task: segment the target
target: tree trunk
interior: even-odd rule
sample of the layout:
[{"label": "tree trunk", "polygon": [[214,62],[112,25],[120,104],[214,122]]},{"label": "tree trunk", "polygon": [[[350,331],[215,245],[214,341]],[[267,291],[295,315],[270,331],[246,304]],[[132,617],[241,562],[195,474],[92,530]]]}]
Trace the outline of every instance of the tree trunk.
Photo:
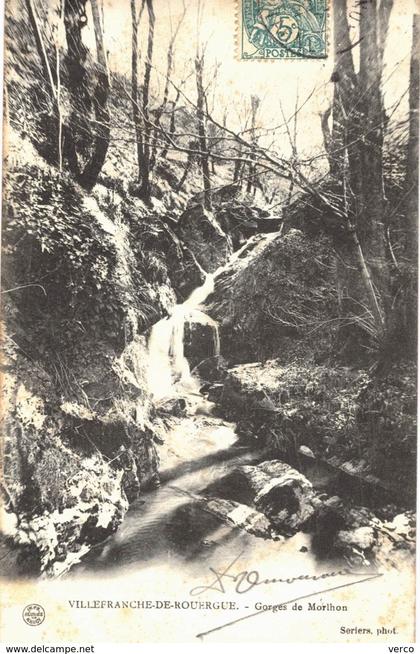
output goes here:
[{"label": "tree trunk", "polygon": [[383,174],[383,147],[385,114],[384,110],[381,83],[383,66],[381,52],[388,23],[380,23],[378,8],[378,0],[372,0],[360,6],[360,60],[358,108],[363,119],[361,126],[363,134],[359,134],[359,146],[361,169],[362,206],[357,219],[357,228],[359,240],[367,258],[384,316],[386,318],[390,301],[390,282],[386,251],[384,220],[386,209]]},{"label": "tree trunk", "polygon": [[52,100],[55,104],[57,94],[48,57],[46,51],[41,31],[36,13],[34,9],[32,0],[25,0],[30,22],[32,27],[38,52],[41,62],[44,79],[47,81]]},{"label": "tree trunk", "polygon": [[153,5],[153,0],[146,0],[146,4],[148,12],[149,24],[147,52],[145,66],[145,71],[142,96],[143,128],[143,143],[140,194],[142,198],[146,203],[150,202],[151,191],[150,182],[150,147],[151,127],[149,119],[149,106],[150,84],[154,38],[155,17]]},{"label": "tree trunk", "polygon": [[169,128],[169,133],[166,137],[166,144],[161,152],[161,158],[165,159],[167,156],[169,147],[174,136],[175,130],[175,114],[177,105],[179,101],[180,95],[180,89],[178,89],[173,105],[172,110]]},{"label": "tree trunk", "polygon": [[85,7],[87,0],[64,0],[64,21],[67,44],[67,52],[65,57],[71,110],[67,123],[63,128],[63,155],[72,174],[78,179],[84,166],[83,161],[84,154],[89,151],[91,143],[89,117],[91,110],[91,99],[88,90],[86,64],[87,50],[82,41],[82,31],[86,24],[86,14]]},{"label": "tree trunk", "polygon": [[135,0],[130,0],[132,28],[131,67],[131,93],[132,113],[135,132],[137,161],[138,167],[138,178],[141,179],[141,172],[143,164],[143,147],[140,112],[138,92],[138,24]]},{"label": "tree trunk", "polygon": [[406,222],[404,226],[406,235],[406,251],[409,264],[407,274],[407,283],[404,302],[406,309],[406,326],[412,348],[415,357],[417,345],[416,339],[418,318],[418,197],[419,185],[418,162],[419,134],[419,107],[420,73],[420,15],[413,15],[413,37],[410,68],[409,107],[409,133],[407,157],[407,185]]},{"label": "tree trunk", "polygon": [[91,190],[95,184],[105,161],[106,155],[108,150],[110,137],[110,115],[107,105],[110,87],[108,66],[105,52],[102,29],[97,0],[90,0],[91,2],[93,20],[99,69],[97,75],[97,80],[93,98],[93,107],[95,115],[95,127],[91,128],[94,133],[93,151],[91,156],[82,173],[79,177],[79,182],[86,189]]},{"label": "tree trunk", "polygon": [[[167,58],[167,65],[164,90],[162,102],[155,115],[155,123],[157,127],[155,130],[155,137],[154,141],[151,145],[152,154],[151,157],[151,168],[153,169],[156,160],[157,154],[159,137],[162,137],[162,131],[159,129],[161,124],[160,122],[164,111],[166,110],[168,103],[170,84],[173,69],[174,59],[174,49],[175,43],[178,33],[186,14],[187,8],[184,2],[183,14],[182,13],[175,29],[172,33],[168,49]],[[179,91],[178,93],[177,101],[179,97]],[[171,117],[171,125],[172,123],[172,115]]]},{"label": "tree trunk", "polygon": [[[339,255],[337,269],[338,281],[342,295],[341,309],[344,317],[354,316],[355,323],[361,325],[373,336],[382,339],[386,332],[387,311],[390,297],[390,282],[386,250],[385,232],[383,219],[386,208],[383,178],[383,145],[384,115],[381,82],[383,66],[383,50],[391,6],[390,0],[382,0],[380,12],[377,8],[377,0],[360,4],[360,73],[356,75],[347,19],[348,9],[346,0],[334,0],[334,37],[335,65],[332,79],[334,86],[331,131],[328,126],[329,110],[324,114],[321,121],[330,170],[338,192],[343,196],[346,238],[337,234],[336,244]],[[366,309],[372,317],[366,321]]]},{"label": "tree trunk", "polygon": [[197,54],[195,60],[196,81],[197,93],[197,109],[198,131],[200,151],[200,157],[202,169],[204,196],[204,207],[208,210],[212,210],[209,162],[209,158],[207,146],[204,109],[205,105],[205,99],[203,83],[203,57]]},{"label": "tree trunk", "polygon": [[[233,176],[233,183],[237,183],[241,181],[242,163],[238,158],[235,162]],[[241,153],[238,155],[241,156]]]},{"label": "tree trunk", "polygon": [[255,168],[255,163],[256,137],[255,133],[256,121],[256,116],[259,104],[259,100],[258,96],[252,95],[251,98],[251,138],[253,146],[250,153],[249,157],[252,163],[249,164],[249,171],[247,183],[247,193],[251,192],[252,188],[256,188],[254,184]]}]

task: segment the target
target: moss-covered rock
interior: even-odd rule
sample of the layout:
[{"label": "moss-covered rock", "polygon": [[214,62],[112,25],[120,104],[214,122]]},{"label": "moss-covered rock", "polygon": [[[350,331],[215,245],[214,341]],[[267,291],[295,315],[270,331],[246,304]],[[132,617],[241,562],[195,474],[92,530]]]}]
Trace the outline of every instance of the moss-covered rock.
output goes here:
[{"label": "moss-covered rock", "polygon": [[[179,242],[156,216],[148,216],[143,206],[99,185],[91,195],[84,192],[64,173],[59,175],[32,151],[22,147],[8,173],[3,241],[4,251],[4,303],[6,367],[4,390],[5,433],[4,486],[6,536],[3,544],[14,543],[22,556],[16,558],[17,571],[53,575],[70,567],[90,546],[117,528],[131,500],[158,478],[158,458],[155,443],[163,426],[155,414],[147,381],[148,356],[146,338],[147,329],[178,301],[166,256],[172,247],[170,261],[181,265],[185,251],[178,248]],[[179,270],[176,279],[182,281]]]},{"label": "moss-covered rock", "polygon": [[200,264],[206,272],[211,273],[221,266],[226,264],[233,250],[230,237],[222,229],[214,216],[199,204],[190,207],[182,214],[179,220],[177,228],[177,232],[183,242],[187,244]]},{"label": "moss-covered rock", "polygon": [[220,323],[222,352],[232,363],[262,360],[279,356],[284,363],[298,357],[310,356],[319,362],[331,355],[338,312],[337,296],[331,270],[331,252],[327,238],[311,239],[298,230],[292,230],[283,236],[277,233],[253,237],[216,279],[215,292],[208,298],[206,311]]}]

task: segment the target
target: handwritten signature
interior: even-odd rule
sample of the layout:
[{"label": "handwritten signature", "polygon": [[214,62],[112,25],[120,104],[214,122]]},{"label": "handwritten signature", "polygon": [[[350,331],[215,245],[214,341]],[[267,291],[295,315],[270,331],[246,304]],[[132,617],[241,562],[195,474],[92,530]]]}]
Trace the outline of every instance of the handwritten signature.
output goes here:
[{"label": "handwritten signature", "polygon": [[243,553],[242,551],[222,572],[216,571],[213,567],[209,567],[210,572],[214,575],[210,584],[196,586],[190,590],[190,595],[197,596],[202,594],[207,591],[213,591],[225,594],[226,590],[227,579],[231,581],[229,583],[234,585],[234,589],[236,593],[241,594],[245,593],[258,586],[272,584],[282,583],[291,584],[297,581],[312,581],[334,577],[347,575],[355,573],[346,568],[336,571],[328,572],[318,575],[301,575],[296,577],[284,578],[267,578],[261,579],[257,570],[243,570],[233,575],[231,570]]},{"label": "handwritten signature", "polygon": [[[237,593],[243,593],[247,592],[256,586],[264,584],[283,583],[291,584],[297,581],[310,580],[319,580],[327,578],[348,575],[362,577],[355,581],[350,581],[337,585],[316,590],[310,593],[289,599],[283,599],[278,606],[284,606],[293,602],[310,598],[317,595],[329,593],[334,591],[370,581],[382,576],[382,573],[359,573],[346,568],[336,571],[320,574],[322,575],[304,575],[284,579],[276,578],[272,579],[268,578],[260,580],[259,573],[255,570],[248,571],[244,570],[236,574],[232,574],[229,572],[242,555],[243,551],[220,573],[210,566],[209,569],[215,577],[211,584],[197,586],[190,590],[190,595],[196,596],[210,590],[222,593],[226,593],[224,579],[228,579],[235,584],[235,589]],[[201,639],[215,632],[234,625],[266,612],[268,608],[263,608],[228,622],[226,622],[204,632],[196,634],[196,637]]]}]

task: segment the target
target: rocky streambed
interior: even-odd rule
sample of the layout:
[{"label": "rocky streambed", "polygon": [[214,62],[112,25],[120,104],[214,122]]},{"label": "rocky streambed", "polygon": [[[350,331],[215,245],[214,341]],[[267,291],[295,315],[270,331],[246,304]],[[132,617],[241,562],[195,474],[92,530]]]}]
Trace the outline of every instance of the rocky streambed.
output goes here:
[{"label": "rocky streambed", "polygon": [[193,574],[197,563],[213,555],[228,562],[238,551],[257,552],[259,557],[283,554],[298,565],[303,556],[310,558],[311,568],[335,565],[373,570],[383,566],[393,567],[413,556],[414,548],[414,515],[391,505],[372,508],[357,505],[351,498],[330,494],[331,476],[323,464],[315,461],[303,473],[279,458],[270,458],[270,452],[238,438],[235,424],[217,416],[218,407],[203,396],[192,394],[176,405],[178,414],[174,416],[174,404],[169,410],[171,427],[159,449],[161,460],[161,485],[145,494],[132,504],[118,531],[90,552],[81,564],[73,568],[72,575],[120,573],[170,561],[181,564],[185,574]]},{"label": "rocky streambed", "polygon": [[[357,429],[355,406],[369,381],[365,372],[307,362],[282,364],[279,358],[229,366],[225,338],[227,321],[233,320],[232,285],[243,277],[243,271],[257,274],[260,260],[271,256],[277,235],[252,240],[232,256],[229,263],[205,277],[204,283],[153,327],[149,337],[149,366],[157,415],[164,427],[158,447],[160,485],[133,502],[119,530],[93,549],[73,575],[140,567],[175,558],[188,568],[211,552],[226,560],[240,548],[259,551],[258,557],[272,556],[272,551],[310,557],[311,567],[334,564],[367,569],[399,566],[399,561],[413,557],[415,525],[409,498],[400,505],[401,494],[365,469],[362,457],[352,463],[343,440]],[[240,341],[249,327],[247,315],[238,326]],[[259,306],[255,307],[252,326],[258,331]],[[294,247],[301,237],[298,233],[288,236]],[[218,326],[221,322],[221,343]]]}]

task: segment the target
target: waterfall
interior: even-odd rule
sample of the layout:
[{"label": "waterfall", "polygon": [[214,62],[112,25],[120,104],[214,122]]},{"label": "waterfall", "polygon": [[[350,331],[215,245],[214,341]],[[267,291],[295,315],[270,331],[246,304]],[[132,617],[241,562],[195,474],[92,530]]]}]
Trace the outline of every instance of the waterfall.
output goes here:
[{"label": "waterfall", "polygon": [[189,364],[184,354],[184,323],[210,325],[213,333],[213,350],[215,355],[220,355],[220,343],[218,323],[198,308],[214,290],[214,278],[217,272],[212,274],[207,274],[203,284],[195,289],[184,303],[175,306],[168,317],[162,319],[152,327],[148,343],[148,370],[147,374],[149,388],[155,400],[159,400],[172,396],[177,392],[197,392],[197,383],[191,375]]}]

